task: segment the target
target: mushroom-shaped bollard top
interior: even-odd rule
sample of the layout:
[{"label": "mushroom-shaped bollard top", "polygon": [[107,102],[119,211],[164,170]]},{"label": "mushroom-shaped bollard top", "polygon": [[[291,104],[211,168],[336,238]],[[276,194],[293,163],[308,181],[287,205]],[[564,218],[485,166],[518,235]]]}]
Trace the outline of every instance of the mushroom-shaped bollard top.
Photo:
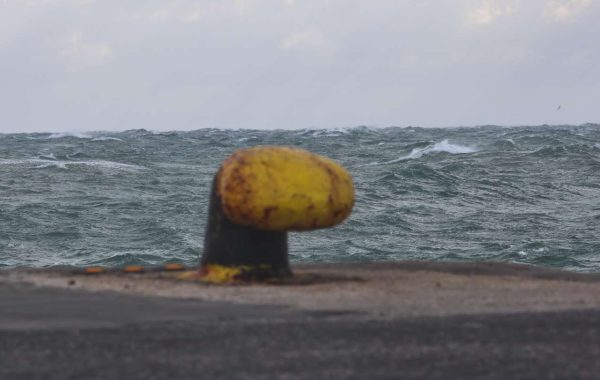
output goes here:
[{"label": "mushroom-shaped bollard top", "polygon": [[217,190],[221,198],[224,213],[233,223],[272,231],[295,230],[307,230],[333,226],[341,222],[350,214],[353,204],[353,189],[351,177],[340,165],[328,159],[301,149],[268,146],[245,149],[237,151],[224,162],[217,176]]},{"label": "mushroom-shaped bollard top", "polygon": [[214,179],[205,242],[200,271],[205,281],[228,282],[239,280],[264,280],[289,277],[291,272],[287,255],[287,230],[299,231],[330,227],[342,222],[351,212],[354,202],[354,191],[351,177],[343,167],[331,160],[301,149],[275,146],[260,146],[239,150],[224,161]]}]

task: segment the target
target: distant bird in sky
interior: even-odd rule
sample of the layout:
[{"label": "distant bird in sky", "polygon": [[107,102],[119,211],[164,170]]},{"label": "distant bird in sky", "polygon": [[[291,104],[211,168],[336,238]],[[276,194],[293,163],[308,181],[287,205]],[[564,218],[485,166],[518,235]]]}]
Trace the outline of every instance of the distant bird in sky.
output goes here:
[{"label": "distant bird in sky", "polygon": [[563,105],[559,105],[557,108],[557,110],[561,110],[562,106]]}]

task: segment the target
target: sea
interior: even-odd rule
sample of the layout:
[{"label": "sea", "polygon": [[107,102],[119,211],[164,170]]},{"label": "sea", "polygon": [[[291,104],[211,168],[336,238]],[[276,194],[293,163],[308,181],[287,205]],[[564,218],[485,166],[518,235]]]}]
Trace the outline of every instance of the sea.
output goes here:
[{"label": "sea", "polygon": [[249,130],[201,129],[193,131],[154,132],[142,129],[112,132],[0,134],[0,267],[104,266],[115,267],[131,264],[155,265],[171,262],[196,265],[202,252],[211,182],[221,162],[237,149],[259,145],[282,145],[306,149],[339,162],[352,174],[357,198],[352,215],[338,227],[307,232],[289,233],[291,262],[362,262],[416,260],[447,261],[494,261],[530,264],[584,272],[600,272],[600,125],[588,124],[576,126],[544,126],[443,128],[404,127],[283,130]]}]

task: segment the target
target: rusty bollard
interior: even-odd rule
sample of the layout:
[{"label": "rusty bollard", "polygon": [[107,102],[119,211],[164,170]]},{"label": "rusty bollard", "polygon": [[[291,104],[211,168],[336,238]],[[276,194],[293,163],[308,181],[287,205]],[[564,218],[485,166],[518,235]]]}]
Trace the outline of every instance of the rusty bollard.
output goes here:
[{"label": "rusty bollard", "polygon": [[281,280],[292,276],[288,256],[287,231],[302,231],[334,226],[344,220],[351,212],[354,202],[354,191],[351,177],[343,167],[331,160],[301,149],[275,146],[259,146],[239,150],[224,161],[213,180],[204,248],[200,266],[200,275],[203,281],[221,283],[247,281],[260,281]]}]

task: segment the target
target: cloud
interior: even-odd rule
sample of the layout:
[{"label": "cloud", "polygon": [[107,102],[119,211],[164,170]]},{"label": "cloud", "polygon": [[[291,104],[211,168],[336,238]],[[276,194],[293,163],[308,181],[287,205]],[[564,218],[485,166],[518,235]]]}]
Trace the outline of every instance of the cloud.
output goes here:
[{"label": "cloud", "polygon": [[550,122],[543,104],[568,103],[580,105],[570,122],[599,120],[600,112],[595,101],[600,97],[597,38],[600,33],[600,23],[596,22],[600,0],[314,0],[220,0],[122,1],[117,6],[112,1],[58,0],[0,0],[0,105],[0,130],[57,130],[85,124],[85,129],[123,129],[131,127],[186,129],[212,127],[280,128],[366,124],[464,125],[486,123]]},{"label": "cloud", "polygon": [[500,17],[512,14],[514,11],[514,6],[510,4],[506,4],[506,2],[502,2],[502,5],[496,4],[498,3],[488,1],[474,8],[469,9],[467,13],[467,19],[471,24],[480,25],[486,25],[491,24],[496,21]]},{"label": "cloud", "polygon": [[282,45],[283,49],[287,50],[298,49],[303,49],[307,48],[312,49],[320,49],[326,47],[329,43],[323,32],[318,29],[307,29],[302,31],[296,32],[290,35],[283,40]]},{"label": "cloud", "polygon": [[246,13],[252,10],[265,1],[261,0],[233,0],[233,2],[231,5],[231,11],[235,14],[237,14],[241,15]]},{"label": "cloud", "polygon": [[592,0],[569,0],[565,1],[553,1],[549,3],[546,7],[544,11],[544,16],[548,19],[559,22],[566,22],[571,21],[592,4]]},{"label": "cloud", "polygon": [[171,11],[165,7],[155,9],[147,10],[136,15],[136,18],[144,21],[152,23],[157,22],[163,22],[167,20],[171,17]]},{"label": "cloud", "polygon": [[99,43],[88,43],[84,42],[82,34],[79,30],[72,33],[69,37],[67,45],[61,52],[61,56],[64,58],[67,64],[67,71],[77,71],[86,68],[100,65],[107,61],[112,56],[112,50],[109,44],[103,42]]},{"label": "cloud", "polygon": [[196,22],[200,19],[201,13],[199,10],[195,9],[196,10],[191,10],[183,14],[181,18],[183,22],[187,24],[191,24]]},{"label": "cloud", "polygon": [[94,0],[2,0],[0,2],[0,6],[4,5],[7,6],[17,6],[31,8],[37,7],[56,6],[85,6],[91,4]]},{"label": "cloud", "polygon": [[151,24],[158,24],[168,22],[182,22],[185,24],[192,24],[198,22],[202,16],[202,12],[198,8],[181,6],[180,4],[172,4],[170,5],[152,9],[147,9],[134,13],[134,19]]}]

